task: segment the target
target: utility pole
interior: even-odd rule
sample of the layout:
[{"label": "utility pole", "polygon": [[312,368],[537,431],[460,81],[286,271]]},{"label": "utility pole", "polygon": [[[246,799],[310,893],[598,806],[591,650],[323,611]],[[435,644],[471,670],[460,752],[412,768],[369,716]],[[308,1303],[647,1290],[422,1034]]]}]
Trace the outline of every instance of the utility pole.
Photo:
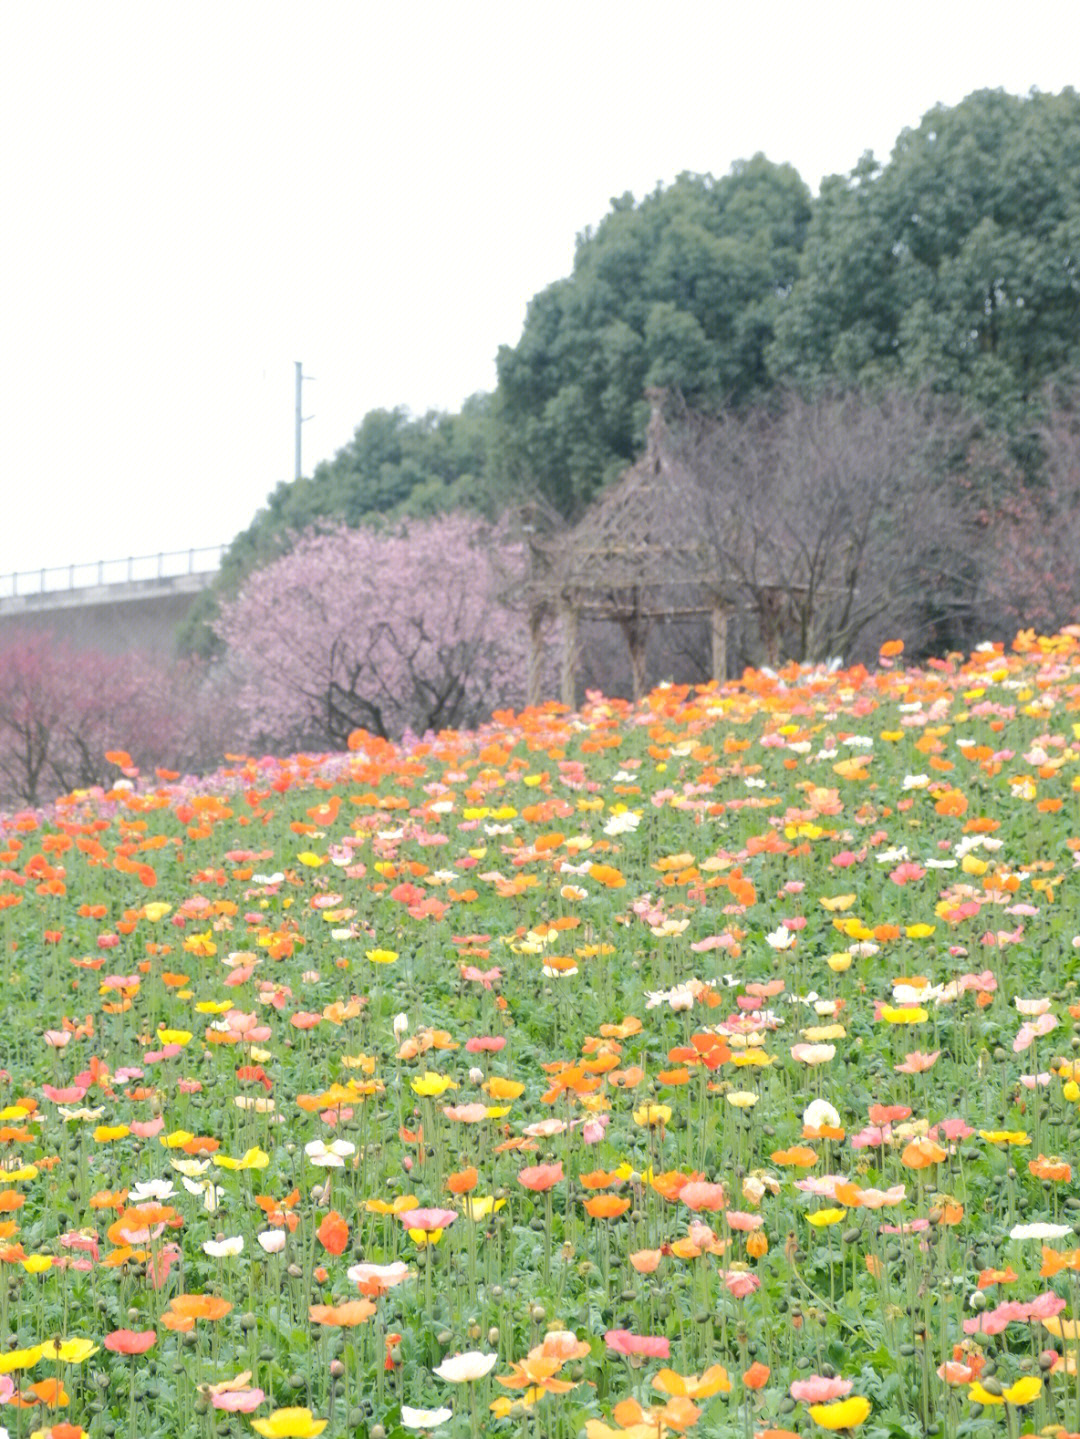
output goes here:
[{"label": "utility pole", "polygon": [[314,377],[303,375],[302,362],[297,361],[295,366],[295,477],[298,481],[302,476],[302,449],[301,440],[302,424],[314,417],[304,416],[302,412],[302,387],[304,380],[311,381]]}]

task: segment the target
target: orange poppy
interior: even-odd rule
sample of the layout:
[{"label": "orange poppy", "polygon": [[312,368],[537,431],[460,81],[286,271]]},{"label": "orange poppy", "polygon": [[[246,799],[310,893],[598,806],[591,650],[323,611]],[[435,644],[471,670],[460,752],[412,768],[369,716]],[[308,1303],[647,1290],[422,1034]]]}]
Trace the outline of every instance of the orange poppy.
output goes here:
[{"label": "orange poppy", "polygon": [[589,1215],[594,1218],[612,1218],[622,1216],[631,1206],[631,1200],[610,1194],[601,1194],[584,1201],[584,1206]]},{"label": "orange poppy", "polygon": [[579,1182],[585,1189],[605,1189],[613,1187],[622,1181],[616,1170],[609,1173],[598,1169],[579,1176]]},{"label": "orange poppy", "polygon": [[947,1157],[946,1151],[927,1137],[912,1139],[902,1152],[901,1161],[906,1167],[913,1169],[924,1169],[941,1162]]},{"label": "orange poppy", "polygon": [[349,1235],[349,1227],[343,1216],[333,1209],[323,1219],[316,1232],[318,1238],[323,1247],[330,1254],[338,1256],[343,1253],[348,1243]]},{"label": "orange poppy", "polygon": [[1028,1162],[1028,1167],[1031,1174],[1038,1179],[1059,1182],[1067,1182],[1071,1179],[1072,1171],[1070,1164],[1057,1158],[1050,1159],[1040,1154],[1037,1159]]},{"label": "orange poppy", "polygon": [[222,1318],[232,1310],[233,1304],[229,1301],[214,1295],[202,1294],[179,1294],[170,1299],[169,1310],[179,1318],[195,1320],[199,1319],[216,1320]]},{"label": "orange poppy", "polygon": [[793,1166],[801,1168],[809,1168],[818,1162],[817,1152],[807,1146],[795,1146],[791,1148],[774,1151],[770,1157],[773,1163],[783,1166]]},{"label": "orange poppy", "polygon": [[478,1182],[478,1172],[476,1168],[471,1166],[448,1176],[446,1183],[447,1187],[453,1194],[462,1194],[471,1192],[476,1186]]},{"label": "orange poppy", "polygon": [[365,1297],[357,1300],[350,1300],[334,1306],[320,1305],[312,1305],[309,1309],[309,1318],[311,1322],[329,1326],[346,1327],[354,1327],[366,1322],[377,1310],[377,1305]]}]

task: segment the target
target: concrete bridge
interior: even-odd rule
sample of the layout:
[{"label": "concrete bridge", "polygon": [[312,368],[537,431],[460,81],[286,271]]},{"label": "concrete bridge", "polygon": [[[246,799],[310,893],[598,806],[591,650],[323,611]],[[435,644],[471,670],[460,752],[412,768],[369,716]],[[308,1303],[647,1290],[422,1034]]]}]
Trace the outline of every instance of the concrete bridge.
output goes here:
[{"label": "concrete bridge", "polygon": [[138,651],[167,659],[175,654],[177,633],[198,595],[212,584],[226,546],[216,546],[0,575],[0,639],[17,630],[45,631],[79,649],[91,649],[110,654]]}]

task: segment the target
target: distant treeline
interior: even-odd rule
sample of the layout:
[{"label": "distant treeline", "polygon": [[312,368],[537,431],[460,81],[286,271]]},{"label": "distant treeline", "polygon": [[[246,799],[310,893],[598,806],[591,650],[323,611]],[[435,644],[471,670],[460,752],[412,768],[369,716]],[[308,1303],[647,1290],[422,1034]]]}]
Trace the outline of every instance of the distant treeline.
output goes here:
[{"label": "distant treeline", "polygon": [[886,164],[867,154],[850,175],[827,178],[815,198],[795,170],[757,155],[718,179],[687,173],[638,202],[629,194],[616,199],[600,224],[578,236],[573,271],[533,297],[519,342],[499,349],[496,392],[472,397],[454,414],[377,410],[366,414],[351,441],[309,478],[281,485],[230,548],[218,586],[189,626],[188,643],[196,649],[210,644],[207,622],[220,596],[235,591],[244,575],[282,553],[295,535],[314,525],[424,517],[464,507],[492,517],[521,494],[540,495],[558,512],[571,519],[641,453],[649,411],[645,388],[666,387],[699,412],[735,415],[829,394],[881,395],[901,387],[953,405],[1006,445],[1017,474],[1036,487],[1046,456],[1041,438],[1056,383],[1072,390],[1080,371],[1080,96],[1070,88],[1057,95],[978,91],[953,108],[937,107],[900,136]]}]

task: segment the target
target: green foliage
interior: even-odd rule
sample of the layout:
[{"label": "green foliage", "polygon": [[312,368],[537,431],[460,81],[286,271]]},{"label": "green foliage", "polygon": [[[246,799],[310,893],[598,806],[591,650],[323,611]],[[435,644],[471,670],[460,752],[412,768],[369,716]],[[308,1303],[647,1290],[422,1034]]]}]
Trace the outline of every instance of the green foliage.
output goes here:
[{"label": "green foliage", "polygon": [[676,388],[694,405],[740,404],[760,393],[770,383],[765,358],[781,297],[792,284],[811,211],[810,193],[791,166],[776,166],[760,154],[720,179],[686,173],[636,206],[630,194],[617,199],[598,229],[580,235],[572,275],[548,287],[532,300],[519,344],[499,350],[497,405],[499,460],[510,478],[541,492],[563,512],[572,515],[633,459],[642,442],[648,410],[642,391],[651,384]]},{"label": "green foliage", "polygon": [[686,173],[637,202],[630,193],[614,199],[601,223],[579,235],[572,272],[533,296],[519,341],[499,349],[497,392],[470,398],[458,413],[412,417],[402,408],[367,413],[349,444],[308,478],[280,486],[229,550],[218,585],[193,611],[185,634],[189,648],[213,648],[209,628],[222,596],[234,593],[245,575],[280,555],[308,527],[472,509],[491,517],[514,493],[538,494],[572,518],[641,453],[649,410],[644,391],[652,385],[675,389],[697,411],[743,411],[784,391],[885,390],[899,384],[953,396],[1009,439],[1026,476],[1036,476],[1043,458],[1037,434],[1049,381],[1068,379],[1080,370],[1080,95],[1070,88],[1057,95],[978,91],[954,107],[938,106],[901,136],[886,163],[866,154],[850,175],[828,177],[815,199],[793,168],[757,155],[720,178]]},{"label": "green foliage", "polygon": [[1057,95],[1010,96],[1001,91],[977,91],[955,107],[931,109],[917,128],[902,133],[886,166],[866,156],[849,178],[831,177],[822,185],[802,253],[799,278],[779,316],[768,360],[775,375],[804,384],[864,384],[895,376],[957,394],[997,422],[1014,428],[1047,381],[1080,365],[1080,96],[1070,88]]}]

